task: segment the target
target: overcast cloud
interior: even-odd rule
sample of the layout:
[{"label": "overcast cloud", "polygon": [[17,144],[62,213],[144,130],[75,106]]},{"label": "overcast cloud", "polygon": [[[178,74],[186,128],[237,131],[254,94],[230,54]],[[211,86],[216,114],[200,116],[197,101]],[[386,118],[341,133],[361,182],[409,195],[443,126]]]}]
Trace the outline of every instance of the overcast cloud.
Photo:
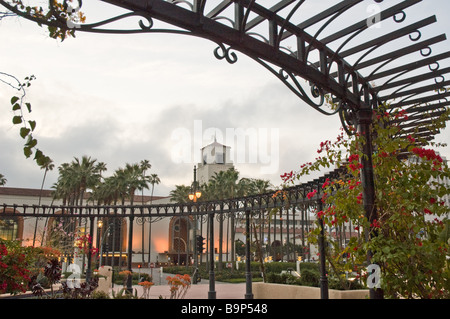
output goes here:
[{"label": "overcast cloud", "polygon": [[[300,164],[314,159],[320,142],[338,136],[340,124],[338,116],[327,117],[312,109],[300,100],[269,72],[242,54],[238,53],[238,63],[231,65],[214,57],[215,44],[205,40],[177,35],[157,34],[131,35],[106,35],[78,33],[76,39],[68,39],[62,43],[47,37],[46,30],[22,19],[13,18],[0,22],[0,40],[2,44],[0,70],[22,79],[33,73],[37,78],[28,91],[27,100],[32,103],[33,112],[26,117],[37,121],[36,137],[42,150],[54,160],[56,167],[77,157],[87,155],[107,164],[107,174],[112,174],[117,168],[146,159],[152,164],[151,173],[157,173],[162,182],[155,190],[155,195],[166,195],[178,184],[191,183],[194,159],[180,163],[173,160],[173,151],[178,145],[172,134],[183,130],[190,133],[191,151],[199,151],[195,146],[208,144],[213,138],[210,128],[216,128],[218,137],[229,129],[256,129],[269,135],[259,134],[258,139],[270,138],[270,134],[279,133],[277,148],[277,169],[269,174],[261,174],[264,163],[235,163],[236,168],[241,172],[241,176],[268,179],[275,185],[280,184],[280,174],[298,168]],[[0,104],[2,109],[0,119],[0,173],[7,177],[9,187],[41,187],[43,172],[33,161],[24,157],[22,151],[23,145],[16,126],[12,125],[9,101],[14,92],[5,85],[0,85]],[[91,2],[85,5],[87,15],[92,4],[97,16],[109,17],[120,11],[108,5],[108,10],[100,10]],[[201,121],[203,139],[194,141],[195,124]],[[57,180],[57,168],[48,174],[46,189]],[[449,23],[437,14],[440,27],[447,28]],[[437,141],[448,141],[448,128]],[[433,0],[450,9],[448,1]],[[449,147],[440,152],[450,158]]]}]

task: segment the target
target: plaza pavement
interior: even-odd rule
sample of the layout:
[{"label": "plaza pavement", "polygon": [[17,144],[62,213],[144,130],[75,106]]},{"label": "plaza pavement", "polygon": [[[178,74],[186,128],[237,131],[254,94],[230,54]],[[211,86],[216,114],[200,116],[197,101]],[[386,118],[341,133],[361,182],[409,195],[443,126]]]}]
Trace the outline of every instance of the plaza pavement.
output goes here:
[{"label": "plaza pavement", "polygon": [[[168,276],[173,276],[173,274],[161,273],[159,267],[152,270],[148,269],[133,269],[134,274],[139,272],[151,274],[155,285],[150,288],[150,294],[149,292],[150,299],[158,299],[161,297],[166,299],[170,299],[170,287],[167,283],[166,278]],[[244,299],[246,290],[246,283],[225,283],[216,281],[215,283],[216,299]],[[208,299],[209,284],[209,280],[203,279],[197,284],[192,284],[185,296],[185,299]],[[139,298],[143,295],[143,288],[138,285],[133,285],[133,294],[136,290]],[[123,286],[115,284],[112,289],[117,293]]]},{"label": "plaza pavement", "polygon": [[[245,293],[245,283],[232,284],[226,283],[221,283],[215,282],[216,299],[244,299]],[[190,287],[186,294],[185,299],[208,299],[209,284],[197,284]],[[158,298],[169,299],[170,297],[170,286],[166,285],[155,285],[150,288],[149,299],[160,299]],[[133,293],[137,290],[137,296],[140,297],[143,295],[143,288],[138,285],[133,285]],[[116,292],[123,288],[119,285],[115,285],[114,289]]]}]

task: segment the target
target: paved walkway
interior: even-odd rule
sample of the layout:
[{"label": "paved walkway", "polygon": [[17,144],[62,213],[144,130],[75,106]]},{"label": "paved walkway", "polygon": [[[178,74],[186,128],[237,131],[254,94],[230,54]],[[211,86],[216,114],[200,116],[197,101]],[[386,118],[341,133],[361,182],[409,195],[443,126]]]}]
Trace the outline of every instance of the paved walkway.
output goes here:
[{"label": "paved walkway", "polygon": [[[215,282],[216,299],[244,299],[246,290],[245,283],[231,284],[225,283],[221,283]],[[209,284],[199,284],[195,285],[191,285],[184,299],[208,299]],[[150,299],[160,299],[158,298],[169,299],[170,297],[170,286],[166,285],[155,285],[150,288],[150,294],[149,292]],[[143,295],[143,288],[138,285],[133,285],[133,295],[137,290],[137,296],[140,297]],[[114,289],[117,293],[122,287],[118,285],[115,285]]]},{"label": "paved walkway", "polygon": [[[150,299],[158,299],[161,297],[166,299],[170,299],[170,287],[167,283],[166,278],[168,276],[174,276],[173,274],[165,273],[160,273],[160,268],[154,268],[153,270],[146,268],[140,269],[133,269],[133,273],[147,273],[152,275],[155,285],[150,288],[150,294],[149,292]],[[241,283],[235,284],[219,282],[215,282],[216,299],[245,299],[246,283]],[[185,299],[208,299],[209,283],[209,279],[202,279],[200,283],[191,286],[186,294]],[[143,295],[143,288],[138,285],[133,285],[133,293],[137,292],[137,296],[140,297]],[[113,289],[117,292],[123,287],[116,284]]]}]

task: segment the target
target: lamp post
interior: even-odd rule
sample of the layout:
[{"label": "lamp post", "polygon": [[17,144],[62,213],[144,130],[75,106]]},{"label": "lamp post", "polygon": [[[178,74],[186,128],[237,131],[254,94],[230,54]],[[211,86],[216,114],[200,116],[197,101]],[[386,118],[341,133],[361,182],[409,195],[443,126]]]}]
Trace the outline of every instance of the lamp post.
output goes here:
[{"label": "lamp post", "polygon": [[[103,253],[104,242],[108,232],[111,232],[112,230],[111,226],[115,226],[114,225],[113,223],[109,223],[107,226],[106,230],[104,231],[102,236],[100,240],[100,250],[99,255],[100,253],[99,263],[99,267],[103,266],[102,265]],[[102,231],[101,231],[104,225],[102,220],[99,220],[97,225],[100,229],[100,233],[102,233]]]},{"label": "lamp post", "polygon": [[191,188],[191,192],[189,195],[189,200],[194,201],[192,202],[197,202],[197,199],[201,197],[202,193],[198,190],[197,189],[196,172],[196,166],[194,166],[194,178],[193,183]]},{"label": "lamp post", "polygon": [[[197,202],[197,199],[201,197],[202,193],[198,190],[197,191],[196,170],[196,166],[194,166],[194,170],[193,174],[194,174],[193,182],[189,196],[189,200],[190,200],[195,203]],[[196,242],[193,246],[194,250],[194,266],[195,268],[193,278],[193,284],[197,284],[198,278],[198,256],[200,252],[198,251],[197,250],[197,244]],[[194,238],[197,239],[197,233],[198,229],[197,224],[197,216],[194,216]]]}]

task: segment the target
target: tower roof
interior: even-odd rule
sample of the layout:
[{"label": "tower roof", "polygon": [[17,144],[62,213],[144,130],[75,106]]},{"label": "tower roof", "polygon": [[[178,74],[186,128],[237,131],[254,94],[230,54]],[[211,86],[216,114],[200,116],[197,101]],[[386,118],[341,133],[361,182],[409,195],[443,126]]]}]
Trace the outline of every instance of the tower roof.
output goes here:
[{"label": "tower roof", "polygon": [[221,147],[230,148],[230,146],[227,146],[218,142],[217,141],[216,136],[214,136],[214,141],[211,143],[201,148],[202,151],[204,149],[211,146],[214,147]]}]

